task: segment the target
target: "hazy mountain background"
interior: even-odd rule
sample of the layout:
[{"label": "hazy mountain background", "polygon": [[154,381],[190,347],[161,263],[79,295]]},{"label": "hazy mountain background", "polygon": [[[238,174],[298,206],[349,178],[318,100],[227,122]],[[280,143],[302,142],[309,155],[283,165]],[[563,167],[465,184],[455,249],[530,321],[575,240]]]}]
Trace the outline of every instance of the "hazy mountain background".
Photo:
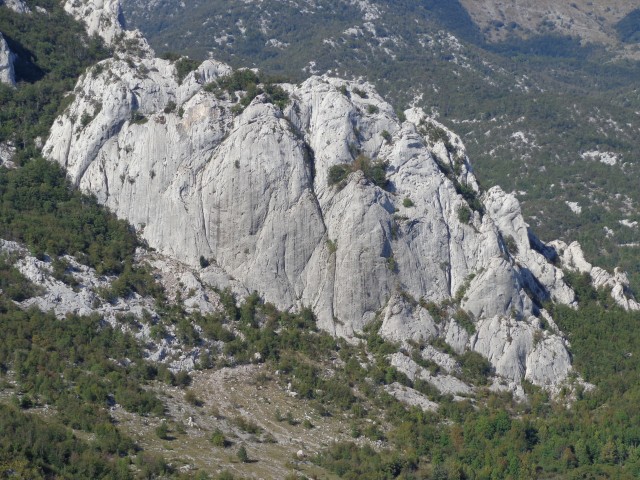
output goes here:
[{"label": "hazy mountain background", "polygon": [[192,1],[162,0],[150,2],[124,0],[124,16],[128,26],[140,28],[158,52],[175,51],[199,59],[214,57],[237,67],[251,65],[262,69],[266,74],[299,81],[314,73],[331,72],[339,76],[361,78],[370,82],[399,109],[420,105],[462,136],[483,187],[499,184],[507,191],[517,191],[526,219],[544,240],[578,239],[593,262],[608,268],[619,265],[626,269],[636,290],[640,285],[640,246],[638,242],[639,200],[640,94],[638,90],[640,13],[638,2],[512,2],[291,0],[238,1]]}]

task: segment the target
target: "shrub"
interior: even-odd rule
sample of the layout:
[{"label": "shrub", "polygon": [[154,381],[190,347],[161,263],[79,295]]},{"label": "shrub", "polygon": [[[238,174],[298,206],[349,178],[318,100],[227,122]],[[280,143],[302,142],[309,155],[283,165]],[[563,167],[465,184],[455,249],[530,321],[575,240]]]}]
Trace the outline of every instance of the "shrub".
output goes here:
[{"label": "shrub", "polygon": [[372,115],[377,113],[379,112],[379,108],[376,105],[370,104],[367,107],[367,112]]},{"label": "shrub", "polygon": [[354,93],[364,99],[368,98],[368,96],[366,92],[356,87],[355,87],[352,89],[353,93]]},{"label": "shrub", "polygon": [[202,406],[203,405],[203,401],[199,398],[197,396],[193,390],[188,390],[185,394],[185,401],[191,405],[198,407]]},{"label": "shrub", "polygon": [[352,170],[348,164],[339,164],[330,167],[328,177],[328,184],[331,186],[338,184],[344,181]]},{"label": "shrub", "polygon": [[487,377],[491,375],[493,371],[493,368],[488,360],[478,353],[470,350],[468,350],[458,358],[462,369],[463,376],[474,383],[484,385],[488,383]]},{"label": "shrub", "polygon": [[330,186],[339,185],[344,182],[350,173],[357,171],[362,171],[366,179],[381,188],[387,187],[386,170],[388,166],[388,162],[372,162],[370,158],[362,154],[357,156],[353,163],[349,164],[338,164],[329,168],[328,183]]},{"label": "shrub", "polygon": [[247,433],[256,435],[262,432],[263,429],[258,425],[256,423],[241,416],[238,416],[233,419],[233,423],[239,428],[243,431]]},{"label": "shrub", "polygon": [[243,463],[249,463],[249,459],[248,454],[245,447],[244,446],[240,446],[237,452],[237,456],[239,460]]},{"label": "shrub", "polygon": [[218,428],[211,434],[210,441],[214,446],[222,448],[226,448],[230,446],[231,442],[226,439],[222,431]]},{"label": "shrub", "polygon": [[516,241],[513,236],[509,235],[508,235],[504,237],[504,243],[507,250],[512,256],[514,256],[518,254],[518,246]]},{"label": "shrub", "polygon": [[147,123],[148,120],[145,115],[140,112],[136,110],[131,113],[131,118],[130,120],[131,124],[143,124]]},{"label": "shrub", "polygon": [[167,424],[163,421],[155,430],[155,432],[158,438],[165,440],[169,439],[168,438],[169,429]]},{"label": "shrub", "polygon": [[457,216],[459,221],[464,224],[469,224],[471,220],[472,216],[471,210],[467,207],[463,205],[462,205],[458,207],[457,212]]},{"label": "shrub", "polygon": [[405,197],[403,200],[403,205],[405,208],[409,208],[414,206],[414,202],[408,197]]},{"label": "shrub", "polygon": [[386,143],[391,143],[392,139],[392,135],[386,130],[383,130],[381,133],[382,138],[384,139]]},{"label": "shrub", "polygon": [[182,84],[183,81],[188,74],[193,71],[199,66],[199,62],[195,60],[190,59],[187,57],[183,57],[176,61],[175,64],[176,76],[178,84]]},{"label": "shrub", "polygon": [[171,113],[175,111],[177,106],[175,102],[173,101],[169,101],[166,105],[164,109],[164,113],[166,114]]}]

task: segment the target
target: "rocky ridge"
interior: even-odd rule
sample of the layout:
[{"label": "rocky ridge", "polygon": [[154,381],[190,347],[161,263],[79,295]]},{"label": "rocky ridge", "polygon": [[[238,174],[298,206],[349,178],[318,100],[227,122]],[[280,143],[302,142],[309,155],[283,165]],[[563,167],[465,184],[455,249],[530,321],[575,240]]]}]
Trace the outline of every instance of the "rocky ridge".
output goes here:
[{"label": "rocky ridge", "polygon": [[[209,59],[180,81],[173,62],[152,57],[151,49],[137,47],[98,64],[77,82],[74,102],[55,123],[43,152],[64,166],[75,185],[96,195],[100,202],[137,227],[142,237],[158,251],[195,268],[202,258],[214,264],[210,281],[218,287],[234,285],[237,290],[255,291],[281,309],[312,307],[323,330],[353,339],[372,322],[387,339],[402,343],[443,338],[458,353],[470,348],[487,357],[508,388],[517,390],[522,379],[555,390],[566,380],[572,368],[565,340],[541,305],[549,299],[572,305],[575,294],[565,283],[561,269],[549,262],[554,248],[543,245],[527,228],[515,197],[495,187],[481,195],[460,138],[418,109],[409,109],[403,122],[369,84],[316,75],[299,85],[281,84],[291,100],[283,110],[270,102],[267,95],[257,95],[244,110],[239,102],[246,93],[223,94],[204,87],[233,73],[229,66]],[[359,169],[334,186],[328,183],[331,168],[361,162],[385,162],[386,185],[378,186]],[[91,25],[114,25],[103,20],[117,15],[113,2],[87,16],[72,10]],[[100,35],[113,44],[122,36],[111,31]],[[394,362],[401,366],[408,362],[395,355]]]}]

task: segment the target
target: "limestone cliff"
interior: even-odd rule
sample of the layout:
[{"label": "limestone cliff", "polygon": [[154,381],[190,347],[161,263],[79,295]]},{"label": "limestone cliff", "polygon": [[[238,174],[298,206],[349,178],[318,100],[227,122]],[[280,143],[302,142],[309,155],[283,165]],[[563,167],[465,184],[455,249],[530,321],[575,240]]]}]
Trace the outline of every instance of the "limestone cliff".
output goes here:
[{"label": "limestone cliff", "polygon": [[[496,187],[481,195],[460,138],[417,109],[408,110],[403,122],[370,85],[317,75],[298,85],[282,84],[290,99],[284,110],[270,102],[268,94],[257,95],[244,109],[241,101],[247,92],[224,93],[212,83],[232,74],[230,67],[209,59],[181,80],[173,62],[154,58],[149,49],[142,48],[97,64],[78,81],[71,106],[56,120],[43,152],[66,168],[73,183],[134,224],[151,248],[197,268],[200,258],[210,259],[221,274],[210,278],[220,287],[235,281],[283,309],[311,306],[322,328],[350,339],[377,319],[384,337],[402,342],[444,338],[458,353],[470,348],[485,356],[514,389],[523,378],[552,389],[564,381],[571,370],[569,353],[562,337],[551,320],[540,305],[550,299],[570,305],[575,299],[560,270],[543,255],[544,246],[528,231],[515,198]],[[386,181],[374,182],[363,165],[383,165]],[[351,173],[333,185],[328,181],[332,166]],[[445,381],[442,389],[466,393],[465,389]],[[90,29],[93,16],[84,16]],[[397,365],[407,364],[394,356]]]}]

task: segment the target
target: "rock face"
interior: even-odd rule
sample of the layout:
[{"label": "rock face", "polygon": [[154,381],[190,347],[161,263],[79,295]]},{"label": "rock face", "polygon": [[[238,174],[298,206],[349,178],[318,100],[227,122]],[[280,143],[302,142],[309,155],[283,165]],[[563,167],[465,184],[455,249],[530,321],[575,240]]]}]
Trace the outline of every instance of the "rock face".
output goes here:
[{"label": "rock face", "polygon": [[553,246],[558,253],[563,266],[570,270],[589,274],[591,278],[592,284],[595,288],[610,288],[612,298],[622,307],[627,310],[632,310],[636,311],[640,310],[640,303],[635,300],[631,295],[629,289],[629,281],[627,275],[619,269],[617,267],[612,274],[599,267],[592,266],[585,258],[579,243],[575,241],[568,245],[564,242],[560,241],[554,241],[549,245]]},{"label": "rock face", "polygon": [[[65,166],[73,182],[139,228],[151,247],[195,267],[201,256],[211,259],[227,274],[281,308],[313,307],[322,328],[349,337],[374,320],[378,311],[385,310],[382,330],[389,338],[425,340],[437,334],[459,349],[474,348],[490,357],[499,372],[514,381],[527,374],[538,383],[560,382],[569,370],[569,357],[558,336],[553,351],[563,359],[552,377],[534,372],[546,349],[534,346],[536,303],[552,295],[560,301],[573,302],[572,292],[562,281],[562,274],[529,246],[528,234],[515,199],[496,188],[485,195],[486,213],[472,212],[460,192],[477,197],[477,186],[459,139],[418,111],[407,112],[414,122],[399,122],[392,109],[371,87],[326,77],[312,77],[299,86],[283,85],[292,100],[283,112],[260,95],[241,113],[236,113],[237,98],[218,98],[201,86],[231,72],[228,66],[209,60],[178,84],[174,65],[165,60],[141,57],[136,65],[116,58],[102,62],[79,81],[74,102],[55,123],[44,153]],[[352,164],[358,155],[387,163],[388,188],[376,187],[360,170],[350,174],[341,187],[328,185],[329,169],[340,164]],[[472,336],[452,318],[438,325],[425,308],[401,304],[404,297],[439,303],[455,301],[480,328]],[[515,342],[512,349],[491,341],[496,332],[507,331],[507,318],[512,318]],[[431,142],[420,130],[438,128],[447,138]],[[504,237],[514,236],[519,253],[509,254]]]},{"label": "rock face", "polygon": [[15,76],[14,65],[15,55],[9,48],[7,43],[1,32],[0,34],[0,82],[14,86],[15,86]]},{"label": "rock face", "polygon": [[108,46],[117,47],[118,51],[132,53],[136,55],[151,57],[153,53],[146,40],[138,30],[125,30],[122,26],[122,12],[119,0],[67,0],[64,4],[64,10],[77,20],[85,25],[88,35],[99,35]]},{"label": "rock face", "polygon": [[31,12],[28,6],[21,0],[0,0],[0,6],[4,5],[8,8],[12,10],[17,13],[25,14]]},{"label": "rock face", "polygon": [[[495,187],[481,196],[460,138],[417,109],[408,110],[404,123],[370,85],[315,75],[299,85],[281,85],[290,98],[284,111],[270,102],[268,95],[257,95],[244,110],[239,101],[245,93],[225,94],[203,86],[233,73],[228,66],[209,59],[179,82],[175,64],[152,57],[150,50],[141,48],[126,59],[113,58],[99,63],[79,80],[72,105],[55,121],[44,154],[65,167],[73,183],[131,222],[152,248],[195,268],[204,257],[215,266],[208,278],[215,285],[256,292],[281,309],[312,307],[322,328],[349,339],[378,318],[383,336],[401,342],[444,338],[459,354],[470,347],[488,357],[497,373],[516,386],[524,378],[552,389],[565,380],[572,366],[563,338],[541,328],[542,302],[550,299],[569,304],[575,300],[572,290],[564,283],[562,272],[544,258],[545,247],[526,229],[517,199]],[[117,4],[106,2],[90,12],[85,4],[72,10],[112,43],[120,34],[101,30],[102,11],[114,18]],[[363,171],[376,162],[384,162],[387,185],[377,185]],[[330,186],[328,177],[332,167],[357,164],[344,180]],[[448,392],[469,392],[448,376],[439,387]],[[400,357],[394,357],[399,366],[408,363]]]}]

